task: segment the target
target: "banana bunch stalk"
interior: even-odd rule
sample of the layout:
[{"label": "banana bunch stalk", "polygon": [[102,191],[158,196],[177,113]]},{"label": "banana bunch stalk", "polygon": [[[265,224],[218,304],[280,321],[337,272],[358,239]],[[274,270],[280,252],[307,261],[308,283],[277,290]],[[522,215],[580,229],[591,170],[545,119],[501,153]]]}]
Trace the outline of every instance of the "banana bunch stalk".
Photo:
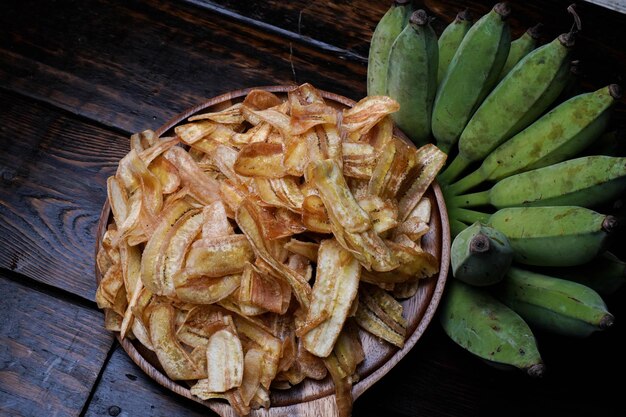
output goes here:
[{"label": "banana bunch stalk", "polygon": [[399,101],[401,110],[394,116],[397,125],[419,145],[431,141],[450,155],[449,164],[438,177],[446,202],[453,241],[451,248],[452,275],[439,313],[440,322],[451,339],[468,351],[492,363],[519,368],[534,376],[542,374],[544,367],[532,330],[539,329],[571,337],[585,337],[610,327],[614,321],[603,298],[613,295],[626,281],[626,263],[611,253],[621,216],[608,213],[615,201],[626,200],[626,157],[617,153],[624,149],[623,134],[618,130],[609,131],[612,111],[622,94],[616,83],[591,91],[582,91],[576,84],[579,64],[571,59],[582,24],[572,5],[567,10],[576,21],[571,30],[538,47],[541,23],[531,28],[512,42],[507,19],[511,11],[507,3],[499,3],[473,23],[467,10],[460,12],[436,39],[425,11],[421,10],[408,17],[409,2],[397,2],[377,26],[370,51],[384,51],[386,70],[380,70],[380,54],[369,53],[368,93],[371,85],[385,85],[384,93]]}]

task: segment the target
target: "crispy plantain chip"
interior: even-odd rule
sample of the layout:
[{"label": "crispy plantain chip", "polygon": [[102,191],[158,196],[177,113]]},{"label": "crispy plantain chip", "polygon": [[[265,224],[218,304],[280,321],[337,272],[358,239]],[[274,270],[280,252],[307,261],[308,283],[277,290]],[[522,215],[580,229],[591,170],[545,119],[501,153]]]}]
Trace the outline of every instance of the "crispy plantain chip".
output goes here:
[{"label": "crispy plantain chip", "polygon": [[324,160],[309,164],[309,171],[308,180],[314,183],[328,213],[330,218],[335,220],[344,229],[348,232],[362,232],[368,230],[372,227],[371,221],[368,215],[358,204],[348,187],[344,177],[336,163],[332,160]]},{"label": "crispy plantain chip", "polygon": [[444,152],[438,149],[435,145],[427,144],[417,150],[417,160],[419,161],[415,173],[413,173],[409,188],[399,201],[399,220],[404,221],[422,198],[425,192],[445,163],[447,156]]},{"label": "crispy plantain chip", "polygon": [[352,394],[352,386],[358,379],[356,372],[356,367],[364,358],[364,353],[356,333],[348,328],[347,331],[342,331],[339,337],[332,353],[327,357],[323,359],[324,364],[328,370],[335,386],[335,393],[338,416],[343,417],[349,417],[351,414],[353,399]]},{"label": "crispy plantain chip", "polygon": [[261,258],[277,273],[284,277],[291,286],[295,296],[300,304],[306,309],[308,309],[310,298],[311,288],[304,278],[277,260],[272,254],[272,243],[266,240],[261,217],[261,209],[250,200],[246,198],[241,204],[237,212],[236,221],[240,228],[247,236],[253,248],[256,255]]},{"label": "crispy plantain chip", "polygon": [[237,174],[250,177],[275,178],[279,178],[287,174],[282,168],[284,155],[282,144],[259,142],[245,145],[240,151],[234,164],[234,169]]},{"label": "crispy plantain chip", "polygon": [[404,346],[406,331],[406,321],[402,316],[402,305],[385,291],[375,286],[368,286],[364,285],[360,290],[359,295],[360,302],[355,317],[356,322],[363,328],[369,332],[401,348]]},{"label": "crispy plantain chip", "polygon": [[254,255],[253,250],[246,236],[242,234],[233,234],[224,236],[205,238],[194,242],[187,254],[184,269],[177,278],[177,284],[183,285],[187,279],[203,276],[212,277],[218,277],[241,273],[246,263],[254,259]]},{"label": "crispy plantain chip", "polygon": [[173,305],[166,303],[157,303],[150,308],[149,318],[150,338],[160,363],[168,376],[174,380],[186,380],[201,379],[206,377],[206,370],[198,367],[189,356],[176,339],[174,326],[175,324],[175,311]]},{"label": "crispy plantain chip", "polygon": [[357,292],[361,269],[360,265],[356,259],[333,239],[321,241],[318,255],[316,280],[313,288],[311,306],[307,314],[306,321],[316,323],[322,318],[321,322],[310,329],[302,336],[305,348],[316,356],[325,357],[329,355],[342,328]]},{"label": "crispy plantain chip", "polygon": [[[178,200],[164,210],[160,217],[154,230],[143,251],[141,265],[141,278],[145,287],[146,287],[153,293],[159,295],[174,294],[174,285],[171,280],[171,276],[166,276],[164,266],[166,254],[170,240],[175,230],[179,228],[186,220],[202,213],[198,209],[194,209],[187,200]],[[184,220],[179,224],[180,218]]]},{"label": "crispy plantain chip", "polygon": [[394,100],[385,96],[369,96],[359,101],[351,108],[344,110],[341,127],[346,133],[349,140],[354,141],[358,141],[362,135],[366,134],[369,130],[388,115],[399,110],[400,105]]},{"label": "crispy plantain chip", "polygon": [[237,103],[223,110],[216,112],[212,112],[200,114],[193,116],[188,119],[189,121],[206,120],[210,120],[217,123],[222,124],[240,124],[244,122],[241,112],[243,104],[241,103]]},{"label": "crispy plantain chip", "polygon": [[188,190],[190,194],[200,202],[204,204],[208,204],[218,199],[219,191],[219,183],[201,170],[188,153],[183,149],[179,147],[173,147],[164,154],[165,158],[173,164],[177,169],[182,183]]},{"label": "crispy plantain chip", "polygon": [[234,327],[225,329],[219,330],[210,336],[206,348],[206,353],[208,369],[207,371],[206,386],[209,391],[219,393],[223,393],[230,389],[241,385],[243,376],[244,362],[243,350],[240,339],[234,331]]}]

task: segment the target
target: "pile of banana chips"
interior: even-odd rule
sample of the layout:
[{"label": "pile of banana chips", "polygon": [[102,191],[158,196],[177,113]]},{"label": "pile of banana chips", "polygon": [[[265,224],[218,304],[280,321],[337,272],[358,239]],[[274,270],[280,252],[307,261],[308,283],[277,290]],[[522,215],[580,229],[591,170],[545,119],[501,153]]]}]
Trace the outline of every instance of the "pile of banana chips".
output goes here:
[{"label": "pile of banana chips", "polygon": [[173,380],[186,381],[192,393],[202,399],[225,398],[240,416],[270,405],[270,389],[287,389],[308,378],[320,380],[329,374],[335,384],[339,411],[348,416],[352,407],[351,386],[358,378],[357,365],[365,359],[357,327],[402,348],[407,327],[400,300],[415,295],[420,280],[439,273],[439,259],[421,248],[421,237],[429,231],[431,201],[423,195],[445,162],[446,155],[432,144],[417,149],[395,136],[391,113],[398,110],[398,103],[385,96],[367,97],[348,109],[326,103],[321,93],[307,83],[280,96],[264,90],[252,90],[240,104],[229,102],[176,127],[174,137],[158,137],[150,130],[131,136],[129,153],[121,159],[116,174],[107,180],[108,199],[113,217],[102,239],[96,262],[102,276],[96,295],[98,306],[104,310],[106,328],[138,341],[156,354],[164,372]]}]

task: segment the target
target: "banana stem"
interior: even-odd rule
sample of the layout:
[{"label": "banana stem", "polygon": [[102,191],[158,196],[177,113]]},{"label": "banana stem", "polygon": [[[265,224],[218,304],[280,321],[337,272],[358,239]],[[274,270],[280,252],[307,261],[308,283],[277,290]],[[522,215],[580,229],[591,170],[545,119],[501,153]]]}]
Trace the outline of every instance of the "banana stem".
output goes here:
[{"label": "banana stem", "polygon": [[465,229],[469,226],[468,225],[456,219],[450,219],[450,226],[451,238],[453,239],[460,233]]},{"label": "banana stem", "polygon": [[470,194],[460,195],[456,195],[449,197],[446,203],[452,206],[457,207],[474,207],[478,206],[487,205],[490,203],[490,196],[489,189],[485,191]]},{"label": "banana stem", "polygon": [[459,195],[472,188],[482,183],[485,179],[480,169],[477,170],[466,176],[460,180],[446,187],[448,195]]},{"label": "banana stem", "polygon": [[478,212],[478,211],[455,207],[450,210],[449,217],[451,219],[457,220],[468,224],[472,224],[476,222],[480,222],[484,224],[489,224],[490,215],[486,213]]},{"label": "banana stem", "polygon": [[453,160],[451,164],[438,176],[438,182],[442,185],[446,185],[457,179],[460,174],[466,169],[470,162],[467,159],[463,158],[461,154],[458,154]]}]

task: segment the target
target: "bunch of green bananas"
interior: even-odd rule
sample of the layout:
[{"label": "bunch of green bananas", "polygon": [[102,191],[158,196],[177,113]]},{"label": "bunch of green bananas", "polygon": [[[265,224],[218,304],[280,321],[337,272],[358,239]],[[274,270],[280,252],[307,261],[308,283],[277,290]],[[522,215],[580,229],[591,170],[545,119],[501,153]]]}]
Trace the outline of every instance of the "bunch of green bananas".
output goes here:
[{"label": "bunch of green bananas", "polygon": [[439,314],[445,332],[459,345],[486,360],[523,369],[534,376],[543,373],[543,364],[532,329],[541,329],[579,338],[610,327],[614,320],[602,298],[619,288],[626,279],[626,264],[609,252],[618,224],[615,216],[607,215],[609,205],[620,198],[626,189],[626,158],[611,153],[616,147],[606,146],[610,114],[621,93],[616,84],[568,97],[573,76],[572,53],[580,23],[573,6],[567,8],[577,21],[572,30],[537,48],[539,24],[512,42],[507,18],[511,12],[507,3],[498,3],[473,24],[467,11],[460,12],[437,38],[425,10],[413,11],[410,1],[396,1],[378,24],[372,38],[368,71],[368,95],[387,94],[402,105],[393,120],[418,146],[431,141],[449,154],[449,164],[438,178],[446,200],[453,241],[451,248],[452,275]]}]

